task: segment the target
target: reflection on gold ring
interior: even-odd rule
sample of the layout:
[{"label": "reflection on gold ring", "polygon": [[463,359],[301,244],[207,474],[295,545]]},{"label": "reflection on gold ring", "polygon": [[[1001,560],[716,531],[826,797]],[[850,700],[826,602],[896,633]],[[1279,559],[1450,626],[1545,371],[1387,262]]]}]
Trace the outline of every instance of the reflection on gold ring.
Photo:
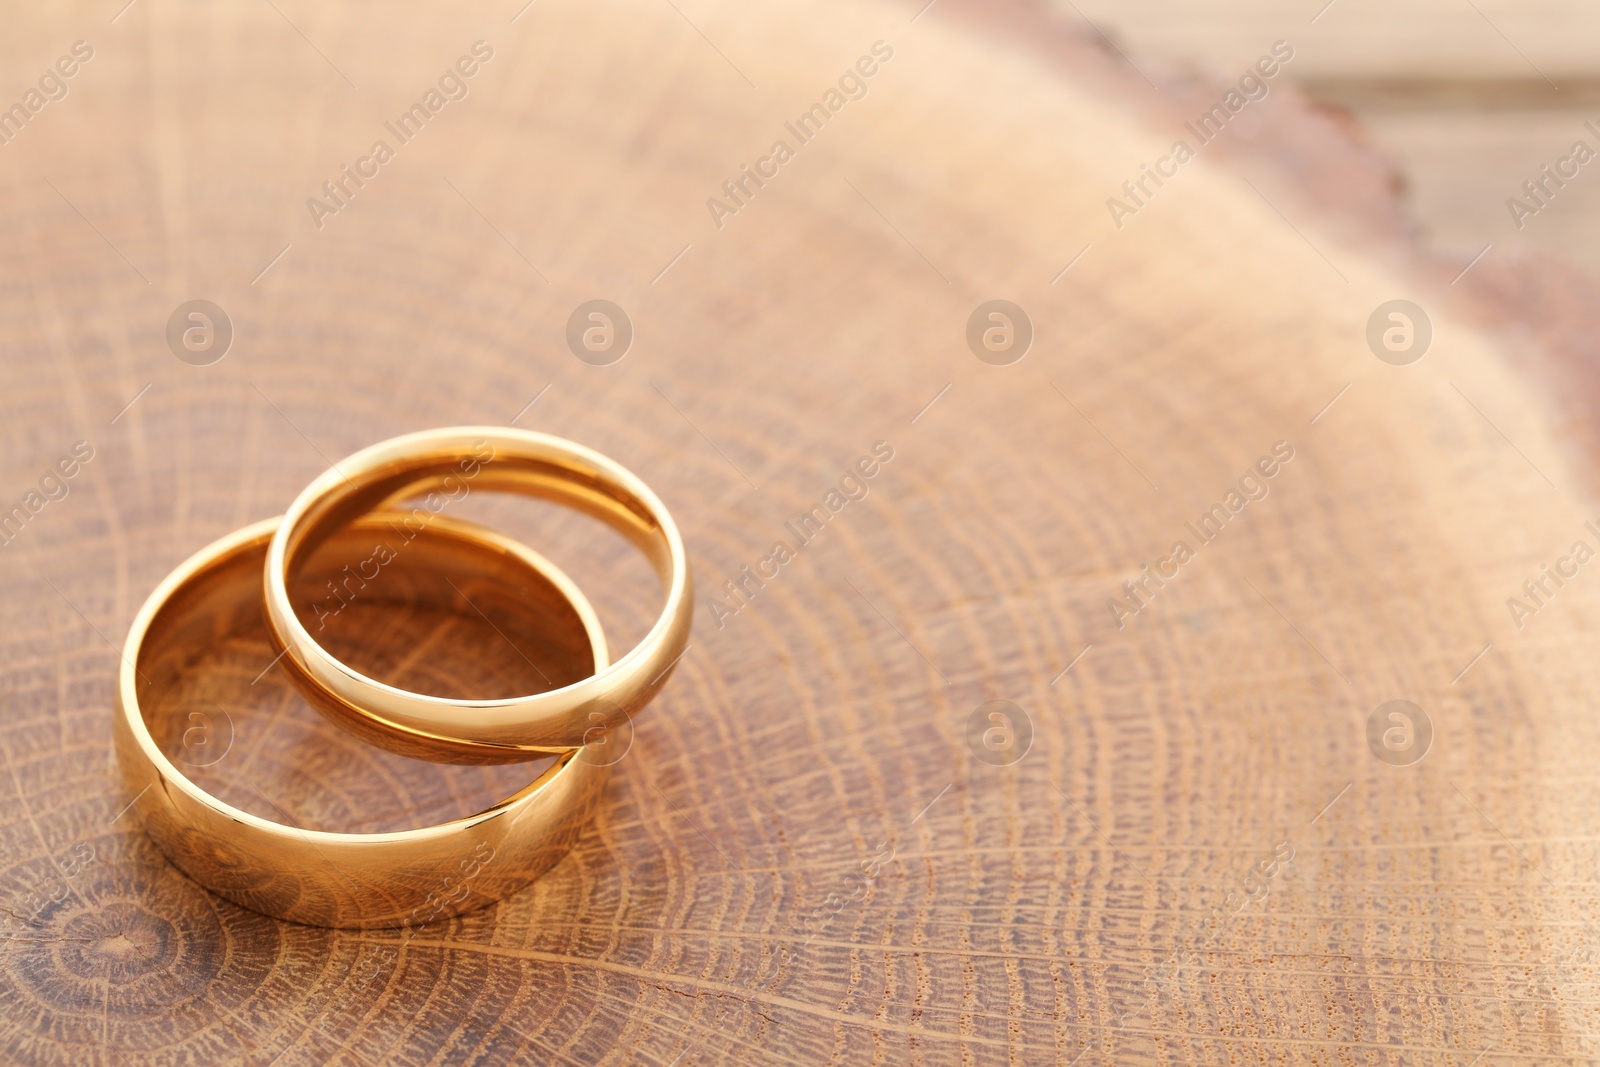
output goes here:
[{"label": "reflection on gold ring", "polygon": [[[245,907],[287,920],[326,927],[407,927],[463,913],[501,898],[536,878],[566,854],[586,823],[609,771],[606,763],[581,758],[582,749],[566,750],[537,780],[510,797],[472,816],[418,829],[362,834],[305,829],[256,815],[222,801],[199,787],[161,748],[157,736],[181,737],[191,723],[153,721],[184,703],[166,700],[199,650],[245,623],[259,626],[261,575],[269,541],[281,522],[274,518],[246,527],[206,547],[171,572],[144,603],[129,632],[117,685],[116,747],[126,785],[153,841],[175,864],[199,884]],[[465,581],[484,560],[515,563],[509,583],[513,600],[559,604],[586,639],[582,662],[565,674],[604,670],[610,661],[598,621],[583,595],[551,564],[509,538],[470,523],[440,518],[416,544],[417,560],[446,584]],[[380,512],[360,518],[330,536],[347,547],[366,542],[394,516]]]}]

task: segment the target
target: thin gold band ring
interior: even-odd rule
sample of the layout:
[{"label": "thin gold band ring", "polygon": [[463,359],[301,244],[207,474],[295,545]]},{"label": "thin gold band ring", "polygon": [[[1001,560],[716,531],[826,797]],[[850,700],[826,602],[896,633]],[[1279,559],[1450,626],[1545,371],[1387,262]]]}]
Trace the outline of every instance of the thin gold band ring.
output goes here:
[{"label": "thin gold band ring", "polygon": [[[358,451],[318,477],[295,499],[270,543],[265,566],[265,596],[269,629],[302,693],[322,712],[374,744],[408,756],[441,762],[502,763],[538,758],[590,743],[625,723],[656,694],[687,647],[692,615],[692,582],[682,537],[664,505],[641,480],[611,459],[560,437],[503,427],[471,426],[424,431],[395,438]],[[416,694],[377,681],[341,662],[320,645],[296,611],[288,588],[300,565],[323,540],[360,515],[422,497],[400,520],[407,530],[420,530],[438,518],[443,510],[475,489],[516,492],[563,503],[596,517],[627,537],[654,565],[666,594],[662,614],[638,646],[593,676],[552,691],[500,699],[458,699]]]}]

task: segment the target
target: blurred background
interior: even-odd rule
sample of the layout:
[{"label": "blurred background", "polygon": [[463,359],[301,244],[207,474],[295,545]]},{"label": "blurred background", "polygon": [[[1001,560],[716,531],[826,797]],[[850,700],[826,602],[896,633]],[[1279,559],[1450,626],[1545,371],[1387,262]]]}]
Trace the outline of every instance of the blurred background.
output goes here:
[{"label": "blurred background", "polygon": [[1519,229],[1504,202],[1525,195],[1522,186],[1582,139],[1600,151],[1600,135],[1584,127],[1586,121],[1600,121],[1600,7],[1580,0],[1417,0],[1400,5],[1377,0],[1302,0],[1289,5],[1269,0],[1225,0],[1213,4],[1179,0],[1040,0],[1065,16],[1083,18],[1151,78],[1190,77],[1229,83],[1272,39],[1290,39],[1297,53],[1282,73],[1314,102],[1347,112],[1395,169],[1399,194],[1427,247],[1467,261],[1490,245],[1502,256],[1531,251],[1554,253],[1600,277],[1600,181],[1576,180]]}]

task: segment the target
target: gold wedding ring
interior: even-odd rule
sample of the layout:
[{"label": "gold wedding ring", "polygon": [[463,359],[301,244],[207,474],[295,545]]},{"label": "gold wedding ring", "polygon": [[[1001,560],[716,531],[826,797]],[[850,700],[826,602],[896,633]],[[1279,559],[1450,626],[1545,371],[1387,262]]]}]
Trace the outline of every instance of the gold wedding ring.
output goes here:
[{"label": "gold wedding ring", "polygon": [[[310,484],[291,505],[265,553],[265,599],[270,633],[303,694],[323,713],[369,742],[401,754],[439,762],[500,763],[536,759],[590,743],[627,721],[656,694],[687,647],[692,615],[692,588],[686,552],[677,527],[657,496],[631,472],[595,451],[557,437],[503,427],[469,426],[412,433],[368,447],[340,461]],[[638,646],[592,676],[547,692],[493,699],[460,699],[409,692],[380,682],[343,663],[321,645],[296,610],[289,588],[310,552],[359,517],[379,509],[397,509],[400,528],[410,537],[439,521],[446,509],[478,490],[510,491],[562,503],[600,519],[629,539],[654,565],[666,595],[662,614]],[[349,569],[330,589],[332,596],[355,595],[377,575],[380,562],[370,558]],[[309,610],[318,624],[334,609],[326,604]],[[421,498],[407,509],[400,503]]]},{"label": "gold wedding ring", "polygon": [[[313,481],[283,517],[250,525],[204,548],[171,572],[141,607],[127,639],[116,690],[115,744],[125,783],[154,843],[197,883],[245,907],[286,920],[327,927],[414,927],[481,907],[533,881],[566,854],[585,825],[618,752],[610,735],[655,695],[687,648],[692,608],[691,578],[681,534],[657,497],[635,475],[591,449],[548,435],[497,427],[465,427],[410,434],[359,451]],[[475,815],[419,829],[361,834],[302,828],[263,793],[284,820],[263,818],[215,796],[181,771],[166,752],[183,730],[189,673],[217,642],[242,638],[276,649],[289,677],[311,705],[357,736],[400,755],[447,763],[509,763],[553,756],[552,764],[523,790]],[[562,503],[602,520],[644,551],[666,591],[662,614],[638,646],[613,664],[589,601],[557,567],[511,538],[443,512],[475,489],[516,492]],[[407,597],[441,606],[463,600],[515,649],[546,687],[523,696],[441,696],[378,682],[359,639],[372,635],[370,615],[327,623],[352,605],[409,604]],[[304,591],[320,581],[331,596],[308,602]],[[337,639],[349,664],[324,647]],[[236,784],[219,778],[217,791],[228,796]],[[313,615],[320,643],[301,613]],[[530,676],[506,688],[537,685]]]},{"label": "gold wedding ring", "polygon": [[[236,531],[199,551],[170,574],[143,604],[128,635],[116,691],[115,742],[123,777],[152,840],[176,865],[202,886],[249,909],[296,922],[333,928],[415,926],[468,911],[511,893],[539,876],[569,851],[589,816],[610,768],[579,749],[567,749],[530,786],[476,815],[420,829],[366,834],[328,832],[265,819],[213,797],[177,768],[156,739],[175,736],[172,712],[177,684],[205,648],[225,636],[249,631],[267,645],[260,598],[261,576],[270,544],[283,545],[281,520],[273,518]],[[546,661],[557,682],[608,670],[608,655],[598,621],[583,594],[553,565],[502,534],[436,514],[402,549],[446,599],[457,592],[489,610],[516,609],[540,617],[547,652],[572,662]],[[407,515],[379,511],[316,529],[335,559],[364,554],[376,543],[396,541]],[[381,496],[401,481],[379,482]]]}]

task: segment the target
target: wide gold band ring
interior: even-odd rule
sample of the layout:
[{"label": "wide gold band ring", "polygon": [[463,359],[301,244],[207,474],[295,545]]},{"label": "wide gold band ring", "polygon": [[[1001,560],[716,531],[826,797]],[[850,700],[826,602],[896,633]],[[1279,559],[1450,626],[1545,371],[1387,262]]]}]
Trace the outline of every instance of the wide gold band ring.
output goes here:
[{"label": "wide gold band ring", "polygon": [[[172,861],[199,884],[244,907],[287,920],[328,928],[416,926],[481,907],[530,883],[567,853],[587,821],[608,773],[608,761],[593,758],[594,749],[566,751],[530,785],[505,800],[469,817],[414,830],[361,834],[305,829],[260,817],[213,797],[173,764],[158,737],[171,749],[182,682],[205,646],[229,634],[250,633],[267,648],[260,598],[262,570],[279,518],[247,526],[205,547],[173,571],[151,594],[131,624],[116,689],[115,744],[123,776],[150,837]],[[605,642],[588,601],[558,569],[508,537],[463,521],[437,516],[404,550],[426,580],[485,605],[503,591],[503,603],[488,610],[522,610],[566,629],[535,638],[573,660],[559,666],[545,656],[553,681],[580,677],[609,664]],[[403,515],[375,512],[328,533],[327,549],[333,555],[398,539]]]},{"label": "wide gold band ring", "polygon": [[[354,453],[314,480],[291,505],[269,548],[265,566],[265,596],[269,628],[304,696],[324,713],[372,743],[404,755],[444,762],[500,763],[534,759],[590,743],[621,726],[659,690],[687,646],[692,617],[692,587],[685,547],[676,525],[656,495],[636,476],[602,454],[558,437],[503,427],[480,426],[430,430],[394,438]],[[475,490],[516,492],[569,505],[610,525],[637,546],[655,567],[666,595],[662,614],[639,645],[595,675],[553,691],[498,699],[456,699],[412,693],[377,681],[341,662],[318,643],[295,609],[288,588],[303,560],[327,538],[358,516],[420,498],[420,504],[402,510],[401,526],[411,533],[425,528],[450,506]],[[353,593],[378,573],[375,566],[350,571],[345,584]]]}]

